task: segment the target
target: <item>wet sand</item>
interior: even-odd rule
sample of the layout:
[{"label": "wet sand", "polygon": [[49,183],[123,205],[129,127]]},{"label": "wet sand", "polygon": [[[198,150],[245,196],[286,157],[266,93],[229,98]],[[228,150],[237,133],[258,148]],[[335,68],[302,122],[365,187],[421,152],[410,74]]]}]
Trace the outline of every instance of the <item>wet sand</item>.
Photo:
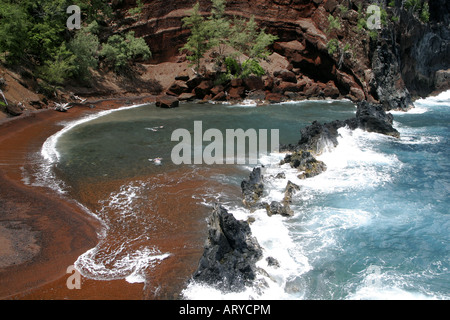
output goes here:
[{"label": "wet sand", "polygon": [[[30,164],[33,154],[40,151],[42,145],[48,137],[63,128],[59,122],[73,120],[88,114],[125,105],[122,100],[95,103],[97,108],[91,109],[86,106],[77,106],[64,113],[47,110],[31,114],[12,120],[4,121],[0,126],[0,299],[177,299],[179,293],[191,273],[195,268],[202,251],[203,227],[205,212],[199,212],[194,206],[194,200],[188,203],[181,201],[176,202],[166,201],[167,209],[174,214],[168,219],[175,222],[180,220],[178,213],[192,214],[193,218],[185,223],[178,223],[173,230],[168,230],[166,226],[160,229],[159,235],[155,242],[163,252],[168,251],[174,254],[162,261],[158,268],[151,270],[150,285],[145,287],[142,283],[130,284],[124,280],[102,281],[92,280],[82,277],[80,290],[67,288],[66,282],[71,275],[67,271],[68,266],[72,265],[79,255],[96,246],[102,226],[98,220],[88,214],[78,206],[76,202],[57,194],[49,188],[28,186],[22,182],[22,168]],[[179,190],[172,189],[174,196],[187,200],[191,186],[182,184]],[[95,197],[89,200],[89,190],[101,190],[94,184],[85,188],[86,193],[80,197],[86,197],[87,202],[95,203]],[[153,96],[136,102],[153,102]],[[198,239],[189,248],[185,244],[193,239]],[[185,226],[194,231],[181,232]]]}]

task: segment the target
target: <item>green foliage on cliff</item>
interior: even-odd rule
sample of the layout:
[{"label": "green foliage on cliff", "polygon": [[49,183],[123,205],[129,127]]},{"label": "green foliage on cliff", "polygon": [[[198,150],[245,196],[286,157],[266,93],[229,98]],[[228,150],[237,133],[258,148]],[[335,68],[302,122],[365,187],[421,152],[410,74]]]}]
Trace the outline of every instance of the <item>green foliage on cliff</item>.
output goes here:
[{"label": "green foliage on cliff", "polygon": [[107,43],[103,44],[102,48],[99,55],[105,58],[105,62],[117,72],[123,71],[127,66],[129,62],[138,58],[145,60],[151,57],[151,53],[143,38],[135,38],[134,32],[129,32],[126,36],[114,35],[108,38]]},{"label": "green foliage on cliff", "polygon": [[420,19],[424,22],[426,23],[429,22],[430,17],[429,6],[429,5],[426,1],[423,5],[422,10],[420,14]]},{"label": "green foliage on cliff", "polygon": [[[90,76],[90,69],[98,67],[100,42],[96,34],[99,29],[98,21],[104,25],[107,18],[112,16],[113,12],[109,2],[101,0],[0,0],[0,61],[10,65],[25,65],[34,70],[38,76],[52,84],[62,84],[66,80],[70,78],[86,81]],[[114,69],[118,70],[131,61],[151,56],[150,50],[143,39],[137,39],[129,34],[125,36],[119,35],[112,39],[104,39],[105,51],[109,53],[108,59],[113,61]],[[69,30],[66,24],[71,14],[66,12],[69,5],[78,5],[81,10],[81,19],[83,24],[81,30]],[[124,50],[118,42],[125,42]],[[121,56],[123,50],[125,54],[125,59]],[[114,50],[109,50],[108,46],[112,46]]]},{"label": "green foliage on cliff", "polygon": [[187,59],[196,65],[196,70],[199,71],[200,67],[200,61],[205,53],[210,49],[211,45],[209,39],[212,34],[212,30],[208,29],[209,25],[201,14],[200,11],[200,6],[198,1],[194,6],[190,15],[182,19],[183,23],[183,27],[190,28],[191,34],[187,42],[179,51],[188,51]]},{"label": "green foliage on cliff", "polygon": [[[225,66],[228,74],[222,78],[247,77],[252,74],[257,75],[264,74],[264,69],[259,65],[259,61],[266,58],[270,53],[267,48],[278,38],[276,36],[266,33],[264,29],[259,29],[254,17],[253,16],[248,20],[235,17],[232,21],[225,16],[225,0],[212,0],[212,5],[211,14],[205,19],[200,12],[200,6],[198,2],[192,9],[190,16],[183,18],[183,26],[190,28],[191,34],[187,42],[180,50],[187,51],[187,57],[195,66],[198,73],[200,70],[200,63],[206,52],[214,47],[215,53],[215,62],[218,70]],[[248,58],[242,63],[236,60],[237,54],[229,56],[225,55],[225,48],[230,47]]]},{"label": "green foliage on cliff", "polygon": [[329,40],[327,44],[327,49],[329,54],[332,55],[336,52],[338,51],[339,47],[339,41],[337,39],[333,38],[334,39]]},{"label": "green foliage on cliff", "polygon": [[50,83],[59,85],[64,83],[67,77],[72,76],[75,69],[74,63],[76,58],[74,54],[69,50],[67,48],[66,44],[62,43],[60,47],[56,51],[54,55],[50,59],[45,61],[43,66],[38,68],[39,75]]},{"label": "green foliage on cliff", "polygon": [[328,27],[327,32],[329,33],[333,31],[334,30],[341,30],[341,22],[339,17],[335,17],[330,14],[328,17],[329,26]]},{"label": "green foliage on cliff", "polygon": [[421,21],[426,23],[429,22],[430,16],[429,5],[427,1],[423,2],[422,0],[405,0],[404,5],[405,9],[409,10],[414,14],[419,17]]},{"label": "green foliage on cliff", "polygon": [[30,22],[27,18],[27,12],[20,6],[6,2],[0,3],[0,51],[2,54],[2,60],[16,61],[24,56],[27,45],[27,32],[30,26]]},{"label": "green foliage on cliff", "polygon": [[95,30],[95,25],[91,23],[90,28],[86,27],[77,32],[74,37],[69,44],[69,48],[73,53],[75,57],[74,62],[75,67],[74,74],[76,76],[81,80],[85,81],[90,78],[90,68],[96,68],[98,64],[98,55],[99,41],[98,36],[88,30]]}]

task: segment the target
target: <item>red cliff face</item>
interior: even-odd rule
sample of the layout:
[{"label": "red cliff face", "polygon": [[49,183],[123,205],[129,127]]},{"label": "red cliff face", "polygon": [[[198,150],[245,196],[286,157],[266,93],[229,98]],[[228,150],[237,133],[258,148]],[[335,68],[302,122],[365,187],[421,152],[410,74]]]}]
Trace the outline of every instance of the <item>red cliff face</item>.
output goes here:
[{"label": "red cliff face", "polygon": [[[409,103],[409,93],[400,77],[401,69],[406,70],[404,66],[398,66],[396,60],[400,61],[396,40],[392,44],[391,37],[383,37],[383,32],[370,39],[368,31],[361,30],[358,22],[361,17],[361,9],[357,7],[362,4],[368,5],[369,1],[325,0],[228,0],[226,4],[226,12],[230,17],[234,16],[250,18],[253,14],[260,27],[265,27],[267,32],[277,35],[279,39],[271,49],[286,58],[289,64],[288,69],[296,75],[297,83],[294,92],[300,90],[305,97],[346,97],[356,101],[365,100],[382,102],[388,109],[395,108],[406,108]],[[178,50],[186,41],[190,31],[182,28],[182,18],[186,16],[197,0],[142,0],[143,7],[141,13],[132,17],[126,12],[137,5],[135,0],[117,0],[116,10],[122,13],[122,19],[116,22],[120,31],[134,30],[137,36],[143,36],[152,50],[154,63],[179,60],[180,54]],[[393,63],[387,75],[380,71],[380,64],[373,64],[383,56]],[[382,96],[383,92],[389,92],[394,89],[401,94],[395,101],[402,101],[397,107],[396,102],[382,100],[387,98]],[[331,39],[339,39],[340,51],[328,53],[327,45]],[[329,15],[339,19],[340,28],[329,31]],[[211,11],[211,0],[200,0],[201,10],[207,14]],[[278,93],[284,94],[286,88],[293,89],[292,85],[280,82],[275,83]],[[389,20],[387,29],[394,30],[395,24]],[[401,10],[388,7],[389,16],[394,16],[394,10]],[[380,85],[385,87],[380,90]]]},{"label": "red cliff face", "polygon": [[[226,3],[226,13],[230,16],[236,16],[249,18],[253,15],[261,27],[265,27],[267,31],[280,37],[271,50],[287,58],[290,63],[289,68],[296,74],[299,86],[303,86],[303,94],[311,96],[347,97],[353,100],[373,99],[369,85],[372,76],[367,55],[369,48],[369,39],[360,37],[354,30],[357,23],[357,14],[355,10],[349,10],[344,13],[340,11],[339,3],[335,0],[262,0],[235,1],[231,0]],[[197,0],[177,1],[173,0],[157,1],[144,0],[142,12],[137,16],[130,18],[126,11],[135,6],[135,0],[125,0],[117,9],[123,13],[120,29],[134,30],[137,36],[144,36],[152,51],[154,62],[175,61],[179,55],[178,49],[184,44],[189,34],[189,30],[183,29],[181,19],[187,15]],[[348,44],[348,50],[344,53],[329,54],[327,47],[329,40],[336,37],[344,44]],[[328,15],[340,16],[342,27],[330,34],[327,30],[329,26]],[[208,14],[211,8],[211,1],[200,1],[201,10]],[[287,85],[281,84],[281,92]]]}]

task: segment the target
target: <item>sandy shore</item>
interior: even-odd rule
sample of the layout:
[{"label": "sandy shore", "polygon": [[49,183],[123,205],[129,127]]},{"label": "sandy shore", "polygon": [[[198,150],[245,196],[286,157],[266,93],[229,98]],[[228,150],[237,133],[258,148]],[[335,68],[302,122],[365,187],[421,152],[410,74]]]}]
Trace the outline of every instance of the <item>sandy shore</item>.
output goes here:
[{"label": "sandy shore", "polygon": [[[97,233],[100,228],[100,223],[81,209],[77,204],[54,193],[51,189],[42,187],[30,187],[22,182],[22,168],[28,164],[32,155],[39,151],[46,138],[63,128],[60,122],[75,119],[93,112],[124,106],[124,100],[107,100],[95,103],[96,108],[91,109],[86,106],[77,106],[64,113],[47,110],[26,115],[15,119],[4,121],[0,126],[0,299],[136,299],[155,298],[144,289],[142,283],[130,284],[124,280],[106,281],[96,281],[82,278],[82,290],[69,290],[65,284],[71,274],[66,273],[68,266],[72,265],[79,255],[96,245],[98,241]],[[152,102],[155,97],[148,97],[133,101],[133,103]],[[168,277],[164,273],[159,281]],[[160,298],[177,298],[164,296]]]}]

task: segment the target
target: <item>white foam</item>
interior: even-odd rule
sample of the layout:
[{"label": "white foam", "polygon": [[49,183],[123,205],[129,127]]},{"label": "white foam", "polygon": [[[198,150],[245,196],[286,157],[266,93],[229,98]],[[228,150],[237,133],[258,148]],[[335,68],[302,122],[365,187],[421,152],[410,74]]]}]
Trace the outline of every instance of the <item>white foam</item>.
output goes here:
[{"label": "white foam", "polygon": [[407,111],[393,110],[392,110],[388,112],[396,116],[400,116],[414,114],[423,114],[429,111],[430,110],[429,107],[426,106],[421,104],[421,103],[416,101],[415,103],[415,107]]},{"label": "white foam", "polygon": [[410,279],[417,279],[417,275],[401,275],[391,270],[386,272],[381,268],[379,268],[379,272],[372,273],[363,271],[361,281],[354,292],[350,294],[345,298],[348,300],[427,300],[446,299],[446,297],[437,295],[433,293],[428,292],[423,288],[419,290],[417,289],[411,290]]},{"label": "white foam", "polygon": [[35,181],[31,184],[34,186],[44,186],[49,187],[59,193],[64,194],[65,192],[65,187],[64,183],[55,177],[53,170],[53,165],[59,161],[61,156],[57,148],[57,143],[62,136],[74,128],[82,124],[96,119],[114,112],[140,107],[147,104],[136,104],[138,105],[126,106],[117,109],[105,110],[70,122],[62,123],[60,124],[64,126],[62,129],[46,139],[41,149],[39,162],[40,164],[40,169],[35,177]]},{"label": "white foam", "polygon": [[333,192],[341,190],[374,187],[386,182],[391,181],[392,174],[400,170],[402,164],[395,155],[390,155],[375,151],[374,144],[390,138],[379,134],[370,133],[357,129],[353,131],[342,127],[339,131],[338,145],[334,150],[325,152],[317,158],[326,164],[327,170],[323,173],[315,177],[307,179],[303,182],[304,185],[321,192]]},{"label": "white foam", "polygon": [[77,126],[82,124],[112,113],[115,112],[140,107],[147,104],[138,104],[134,105],[121,107],[116,109],[106,110],[84,117],[80,119],[65,123],[63,129],[62,129],[48,138],[44,143],[41,152],[42,157],[47,161],[51,163],[55,163],[60,159],[60,155],[56,147],[58,141],[62,135],[68,132]]},{"label": "white foam", "polygon": [[430,96],[426,98],[422,99],[419,99],[415,101],[415,104],[420,104],[418,105],[427,104],[450,104],[450,90],[449,90],[442,92],[436,96]]},{"label": "white foam", "polygon": [[[124,243],[120,248],[112,254],[105,253],[105,251],[100,251],[98,246],[89,250],[77,258],[75,263],[75,267],[83,276],[97,280],[107,280],[126,279],[129,283],[145,282],[144,271],[155,266],[163,260],[169,257],[171,253],[166,253],[162,254],[158,249],[146,247],[142,249],[131,251]],[[128,252],[122,256],[120,256],[123,252]]]}]

